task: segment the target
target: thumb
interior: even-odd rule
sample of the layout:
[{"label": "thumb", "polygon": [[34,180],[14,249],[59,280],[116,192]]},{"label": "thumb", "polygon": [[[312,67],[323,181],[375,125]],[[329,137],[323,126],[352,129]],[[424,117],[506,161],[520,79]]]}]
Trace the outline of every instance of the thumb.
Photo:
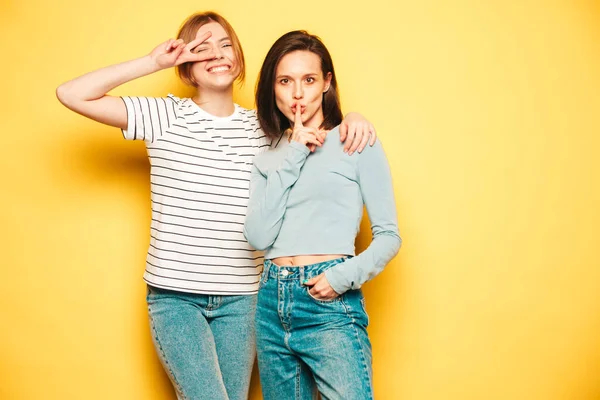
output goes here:
[{"label": "thumb", "polygon": [[310,279],[306,280],[303,281],[303,285],[307,286],[311,286],[315,285],[318,281],[319,280],[319,276],[317,276]]},{"label": "thumb", "polygon": [[300,104],[296,104],[296,108],[294,124],[294,128],[299,128],[303,127],[302,121],[301,108]]}]

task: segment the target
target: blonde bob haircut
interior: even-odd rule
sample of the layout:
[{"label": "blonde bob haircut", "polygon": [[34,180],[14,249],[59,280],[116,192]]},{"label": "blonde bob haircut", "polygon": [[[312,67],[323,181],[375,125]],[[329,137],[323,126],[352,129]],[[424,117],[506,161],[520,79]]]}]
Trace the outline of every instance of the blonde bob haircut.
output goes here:
[{"label": "blonde bob haircut", "polygon": [[[220,24],[227,33],[231,40],[233,49],[236,59],[237,67],[239,72],[236,78],[241,84],[244,80],[245,76],[245,61],[242,47],[236,34],[232,27],[224,17],[214,12],[210,12],[197,13],[192,15],[184,22],[179,31],[177,37],[179,39],[183,39],[186,44],[195,39],[198,31],[202,26],[208,23],[213,22]],[[176,67],[177,74],[184,83],[190,86],[197,87],[197,83],[194,79],[191,72],[193,63],[187,62]]]}]

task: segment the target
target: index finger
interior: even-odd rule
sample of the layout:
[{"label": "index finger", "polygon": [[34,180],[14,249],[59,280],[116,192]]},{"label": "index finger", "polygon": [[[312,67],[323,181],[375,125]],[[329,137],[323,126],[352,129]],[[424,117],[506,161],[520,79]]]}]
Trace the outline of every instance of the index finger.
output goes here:
[{"label": "index finger", "polygon": [[185,49],[189,51],[190,51],[204,42],[209,38],[212,36],[212,32],[208,31],[201,36],[193,40],[186,45]]},{"label": "index finger", "polygon": [[294,128],[299,128],[303,127],[301,116],[301,107],[298,103],[296,106],[295,118],[294,123]]}]

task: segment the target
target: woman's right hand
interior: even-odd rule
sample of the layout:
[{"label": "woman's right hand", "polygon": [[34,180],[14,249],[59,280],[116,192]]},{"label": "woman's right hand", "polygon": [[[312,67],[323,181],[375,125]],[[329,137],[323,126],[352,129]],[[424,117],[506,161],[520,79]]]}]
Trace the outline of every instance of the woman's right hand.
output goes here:
[{"label": "woman's right hand", "polygon": [[171,68],[186,62],[196,62],[208,60],[215,56],[209,54],[204,54],[194,53],[193,50],[209,38],[213,34],[210,32],[206,32],[206,33],[187,44],[181,39],[170,39],[153,49],[149,56],[159,69]]},{"label": "woman's right hand", "polygon": [[296,104],[296,109],[294,122],[294,126],[291,134],[289,139],[303,144],[307,146],[311,152],[315,151],[317,147],[321,147],[325,139],[326,132],[313,128],[303,126],[301,116],[301,106]]}]

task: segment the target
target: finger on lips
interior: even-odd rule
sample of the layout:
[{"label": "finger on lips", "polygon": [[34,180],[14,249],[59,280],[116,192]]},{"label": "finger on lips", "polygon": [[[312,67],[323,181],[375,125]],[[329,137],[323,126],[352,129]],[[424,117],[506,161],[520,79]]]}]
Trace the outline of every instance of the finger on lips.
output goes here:
[{"label": "finger on lips", "polygon": [[300,104],[296,104],[295,118],[294,121],[294,127],[297,128],[303,127],[302,120],[301,112],[301,108]]}]

